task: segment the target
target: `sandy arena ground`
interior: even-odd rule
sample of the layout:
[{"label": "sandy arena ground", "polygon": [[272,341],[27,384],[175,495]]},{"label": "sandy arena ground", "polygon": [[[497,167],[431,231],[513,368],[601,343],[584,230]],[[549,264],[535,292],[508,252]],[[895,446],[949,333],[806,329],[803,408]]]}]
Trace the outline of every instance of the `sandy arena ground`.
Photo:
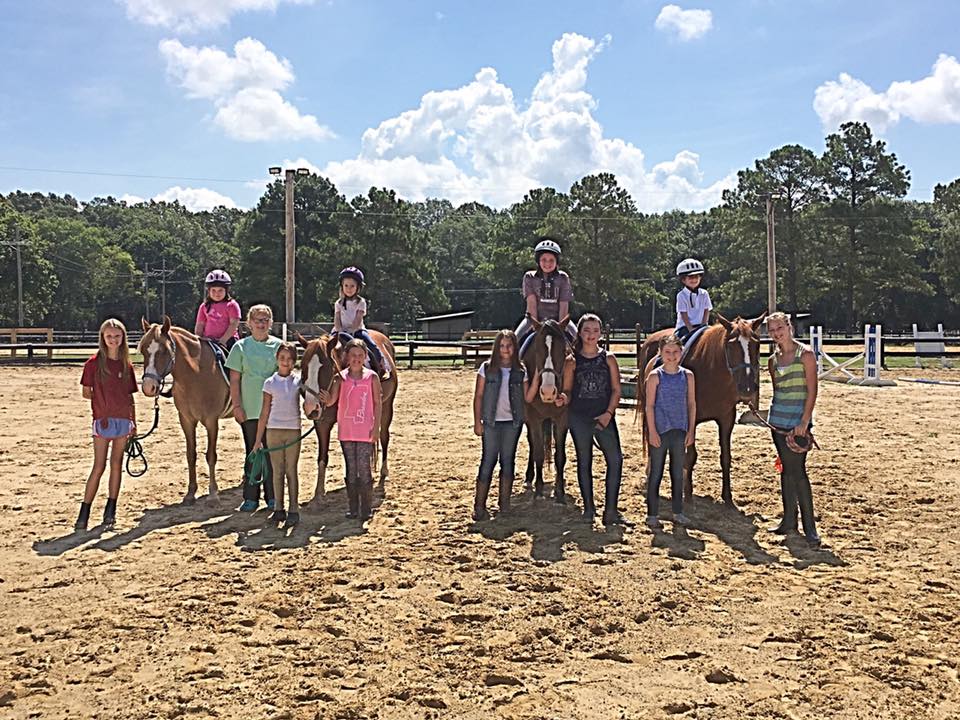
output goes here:
[{"label": "sandy arena ground", "polygon": [[[778,517],[779,498],[771,439],[762,428],[737,426],[734,437],[734,492],[740,511],[719,504],[719,470],[714,427],[700,428],[701,459],[689,533],[672,526],[666,502],[664,531],[653,535],[643,524],[643,461],[631,413],[618,416],[626,456],[621,508],[636,526],[606,531],[577,522],[577,505],[559,506],[515,489],[515,513],[478,525],[468,519],[480,446],[469,417],[473,375],[469,370],[415,370],[402,373],[389,479],[379,511],[366,529],[343,517],[342,464],[337,451],[324,503],[290,536],[264,526],[265,513],[236,515],[242,448],[236,424],[222,421],[220,502],[179,505],[186,483],[182,438],[171,401],[162,402],[161,430],[145,442],[151,470],[141,479],[125,478],[116,530],[75,535],[71,531],[91,458],[88,404],[79,397],[79,368],[4,367],[0,369],[0,712],[3,718],[811,718],[960,718],[960,623],[960,388],[909,384],[877,389],[824,384],[816,421],[822,449],[809,462],[825,549],[811,552],[797,536],[784,541],[765,531]],[[314,494],[316,443],[310,438],[301,461],[302,501]],[[141,429],[150,426],[151,402],[138,399]],[[578,501],[571,444],[567,486]],[[105,477],[92,516],[99,520],[106,492]]]}]

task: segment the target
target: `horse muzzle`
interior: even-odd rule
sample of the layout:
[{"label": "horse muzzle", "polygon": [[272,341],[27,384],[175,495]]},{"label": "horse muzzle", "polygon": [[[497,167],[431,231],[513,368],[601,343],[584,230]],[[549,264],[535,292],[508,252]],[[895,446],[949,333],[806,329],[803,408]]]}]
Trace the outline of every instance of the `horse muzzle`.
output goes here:
[{"label": "horse muzzle", "polygon": [[306,401],[304,404],[304,413],[308,420],[317,420],[320,416],[320,407],[318,403]]},{"label": "horse muzzle", "polygon": [[160,390],[160,385],[152,378],[143,378],[141,382],[141,390],[144,395],[151,398],[157,396]]}]

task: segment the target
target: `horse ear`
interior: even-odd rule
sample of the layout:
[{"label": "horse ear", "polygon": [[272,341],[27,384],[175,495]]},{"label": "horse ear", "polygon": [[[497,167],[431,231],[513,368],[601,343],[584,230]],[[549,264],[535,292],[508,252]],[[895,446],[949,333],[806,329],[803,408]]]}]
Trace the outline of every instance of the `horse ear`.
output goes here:
[{"label": "horse ear", "polygon": [[164,315],[164,318],[162,328],[162,333],[166,334],[169,332],[172,322],[168,315]]},{"label": "horse ear", "polygon": [[727,331],[731,331],[733,327],[732,323],[718,312],[714,311],[714,315],[718,321]]},{"label": "horse ear", "polygon": [[142,327],[143,331],[145,332],[149,331],[149,330],[151,326],[150,325],[144,317],[141,317]]},{"label": "horse ear", "polygon": [[749,321],[753,330],[755,331],[760,328],[767,316],[767,311],[764,311],[757,317]]},{"label": "horse ear", "polygon": [[301,333],[297,332],[296,334],[296,338],[299,344],[305,349],[309,346],[309,342]]}]

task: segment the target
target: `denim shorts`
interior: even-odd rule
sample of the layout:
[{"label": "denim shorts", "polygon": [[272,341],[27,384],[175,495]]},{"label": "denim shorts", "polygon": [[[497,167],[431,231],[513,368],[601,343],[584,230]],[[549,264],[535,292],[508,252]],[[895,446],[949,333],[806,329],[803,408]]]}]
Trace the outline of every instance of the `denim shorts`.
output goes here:
[{"label": "denim shorts", "polygon": [[123,418],[106,418],[108,419],[94,420],[92,426],[92,436],[104,439],[117,439],[126,437],[133,433],[134,424],[131,420]]}]

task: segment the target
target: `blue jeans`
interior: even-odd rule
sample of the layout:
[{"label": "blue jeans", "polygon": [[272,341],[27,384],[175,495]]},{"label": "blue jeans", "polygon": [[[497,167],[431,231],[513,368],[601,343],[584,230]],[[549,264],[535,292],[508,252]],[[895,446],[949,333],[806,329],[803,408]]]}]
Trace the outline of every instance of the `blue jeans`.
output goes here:
[{"label": "blue jeans", "polygon": [[594,418],[570,412],[568,416],[568,424],[576,448],[578,481],[583,505],[583,510],[586,515],[595,515],[596,510],[594,501],[592,467],[594,438],[600,447],[606,462],[604,509],[604,518],[613,518],[616,514],[622,475],[623,456],[616,422],[613,418],[605,429],[597,429]]},{"label": "blue jeans", "polygon": [[373,340],[372,337],[364,327],[352,334],[344,331],[339,332],[340,341],[341,345],[344,345],[355,337],[362,339],[374,359],[378,362],[381,369],[386,369],[383,355],[380,349]]},{"label": "blue jeans", "polygon": [[493,475],[494,468],[499,459],[501,475],[509,477],[512,482],[515,472],[515,457],[521,432],[522,425],[516,427],[512,421],[500,421],[492,424],[484,423],[483,428],[481,461],[477,479],[479,483],[490,483]]},{"label": "blue jeans", "polygon": [[648,450],[649,454],[647,485],[647,502],[648,516],[655,517],[659,514],[659,492],[667,456],[669,453],[670,465],[671,491],[671,504],[674,515],[681,514],[683,510],[683,473],[686,449],[685,445],[686,431],[678,429],[666,431],[660,435],[661,441],[660,447],[649,446]]}]

